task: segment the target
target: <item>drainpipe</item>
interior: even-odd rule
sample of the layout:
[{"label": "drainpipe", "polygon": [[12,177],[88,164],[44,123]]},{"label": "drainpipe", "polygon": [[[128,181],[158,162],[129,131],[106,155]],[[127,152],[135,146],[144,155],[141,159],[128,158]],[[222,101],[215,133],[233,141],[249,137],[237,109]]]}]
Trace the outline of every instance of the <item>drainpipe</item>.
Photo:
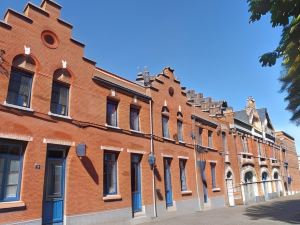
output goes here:
[{"label": "drainpipe", "polygon": [[[198,204],[199,210],[203,209],[201,207],[201,203],[199,191],[199,183],[198,178],[197,161],[196,144],[196,139],[194,135],[195,135],[195,118],[193,118],[192,121],[192,128],[193,136],[194,152],[194,159],[195,167],[196,183],[196,188],[197,192]],[[195,107],[193,104],[192,108],[193,106],[193,111],[195,111],[194,107]]]},{"label": "drainpipe", "polygon": [[[152,99],[149,100],[150,108],[150,133],[151,131],[150,140],[150,154],[154,155],[154,148],[153,131],[153,114],[152,103]],[[157,215],[157,206],[156,193],[156,189],[155,172],[154,167],[153,165],[152,172],[152,178],[153,196],[153,206],[154,216],[156,219]]]}]

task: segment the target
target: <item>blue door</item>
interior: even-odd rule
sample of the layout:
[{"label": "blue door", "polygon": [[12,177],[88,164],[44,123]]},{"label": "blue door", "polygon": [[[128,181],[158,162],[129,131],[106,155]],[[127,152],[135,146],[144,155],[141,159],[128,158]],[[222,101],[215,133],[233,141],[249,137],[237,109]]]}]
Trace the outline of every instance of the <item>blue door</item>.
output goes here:
[{"label": "blue door", "polygon": [[170,167],[171,163],[171,159],[169,158],[164,158],[164,172],[165,186],[165,190],[166,206],[168,207],[173,206],[172,191],[171,174]]},{"label": "blue door", "polygon": [[140,162],[141,158],[140,155],[134,154],[132,154],[131,157],[131,178],[132,196],[132,207],[133,213],[142,211],[142,205],[141,186],[141,181]]},{"label": "blue door", "polygon": [[48,149],[45,178],[45,186],[43,206],[43,224],[54,224],[56,225],[63,224],[64,206],[64,186],[65,164],[65,160],[64,156],[66,151],[59,149]]}]

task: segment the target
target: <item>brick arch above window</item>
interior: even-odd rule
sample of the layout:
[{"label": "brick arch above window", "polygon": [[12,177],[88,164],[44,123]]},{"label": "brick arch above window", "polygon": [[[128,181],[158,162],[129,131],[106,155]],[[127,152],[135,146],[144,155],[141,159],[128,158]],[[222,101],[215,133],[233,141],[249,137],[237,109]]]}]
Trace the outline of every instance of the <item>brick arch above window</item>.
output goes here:
[{"label": "brick arch above window", "polygon": [[53,76],[53,80],[55,81],[59,81],[70,85],[72,83],[73,77],[72,73],[67,69],[63,68],[58,68],[60,69],[55,70]]},{"label": "brick arch above window", "polygon": [[28,55],[20,54],[16,56],[15,56],[12,62],[12,66],[15,68],[18,68],[33,72],[34,73],[36,71],[37,63],[36,59],[31,55]]}]

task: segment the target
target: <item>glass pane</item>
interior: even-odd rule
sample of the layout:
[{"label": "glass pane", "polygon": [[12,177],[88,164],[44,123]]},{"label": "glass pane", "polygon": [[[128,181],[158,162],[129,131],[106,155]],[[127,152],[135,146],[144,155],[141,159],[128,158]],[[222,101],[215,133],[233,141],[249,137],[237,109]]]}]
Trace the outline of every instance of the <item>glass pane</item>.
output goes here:
[{"label": "glass pane", "polygon": [[8,174],[8,178],[7,185],[16,185],[18,184],[18,180],[19,176],[18,172],[12,172]]},{"label": "glass pane", "polygon": [[61,189],[62,173],[62,166],[60,165],[55,165],[54,170],[54,185],[53,183],[54,190],[54,194],[59,195],[61,194]]},{"label": "glass pane", "polygon": [[18,172],[19,170],[19,160],[11,160],[10,163],[10,172]]},{"label": "glass pane", "polygon": [[131,109],[130,114],[130,128],[133,130],[139,130],[139,111],[136,109]]},{"label": "glass pane", "polygon": [[10,185],[12,186],[7,186],[6,191],[5,198],[13,198],[17,197],[17,185]]},{"label": "glass pane", "polygon": [[169,137],[168,122],[169,118],[165,116],[162,117],[163,132],[163,137],[169,138]]},{"label": "glass pane", "polygon": [[183,140],[182,133],[182,122],[181,121],[177,121],[177,128],[178,136],[178,140],[181,141]]},{"label": "glass pane", "polygon": [[107,102],[107,124],[113,126],[117,126],[117,104],[113,102]]}]

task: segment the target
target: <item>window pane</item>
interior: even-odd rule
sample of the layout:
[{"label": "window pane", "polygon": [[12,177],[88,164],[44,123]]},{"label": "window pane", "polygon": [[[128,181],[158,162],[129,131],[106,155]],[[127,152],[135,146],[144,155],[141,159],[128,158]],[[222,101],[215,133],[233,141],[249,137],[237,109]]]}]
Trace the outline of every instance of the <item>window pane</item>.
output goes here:
[{"label": "window pane", "polygon": [[106,153],[104,156],[104,193],[105,195],[110,194],[116,194],[117,192],[117,171],[116,154]]},{"label": "window pane", "polygon": [[25,72],[24,71],[12,70],[10,78],[8,90],[7,101],[8,103],[24,107],[29,107],[30,103],[31,86],[32,82],[32,75]]},{"label": "window pane", "polygon": [[178,139],[179,141],[183,141],[182,130],[182,121],[179,121],[178,119],[177,124],[177,131]]},{"label": "window pane", "polygon": [[130,129],[135,130],[139,130],[139,110],[137,109],[132,109],[131,107],[130,112]]},{"label": "window pane", "polygon": [[49,161],[47,179],[47,196],[56,197],[60,197],[62,194],[62,166],[60,162]]},{"label": "window pane", "polygon": [[4,182],[4,167],[5,159],[0,157],[0,201],[2,198],[2,189],[3,191],[2,187]]},{"label": "window pane", "polygon": [[198,145],[202,145],[202,130],[203,132],[202,128],[198,128],[198,136],[197,141]]},{"label": "window pane", "polygon": [[168,122],[169,118],[166,116],[162,116],[162,120],[163,132],[163,137],[169,138],[169,133]]},{"label": "window pane", "polygon": [[216,179],[215,168],[216,164],[215,163],[211,163],[211,169],[212,183],[212,188],[216,188]]},{"label": "window pane", "polygon": [[117,126],[117,103],[109,101],[107,103],[107,124],[113,126]]},{"label": "window pane", "polygon": [[212,131],[208,131],[208,147],[212,147]]},{"label": "window pane", "polygon": [[6,191],[5,198],[16,198],[17,196],[17,185],[13,185],[11,186],[7,186]]},{"label": "window pane", "polygon": [[68,111],[69,91],[69,87],[63,85],[56,82],[54,82],[53,85],[52,89],[51,104],[51,112],[56,114],[63,115],[68,115]]},{"label": "window pane", "polygon": [[186,191],[187,189],[186,181],[185,166],[186,163],[185,160],[181,160],[179,161],[180,167],[180,171],[181,185],[181,189],[182,191]]}]

